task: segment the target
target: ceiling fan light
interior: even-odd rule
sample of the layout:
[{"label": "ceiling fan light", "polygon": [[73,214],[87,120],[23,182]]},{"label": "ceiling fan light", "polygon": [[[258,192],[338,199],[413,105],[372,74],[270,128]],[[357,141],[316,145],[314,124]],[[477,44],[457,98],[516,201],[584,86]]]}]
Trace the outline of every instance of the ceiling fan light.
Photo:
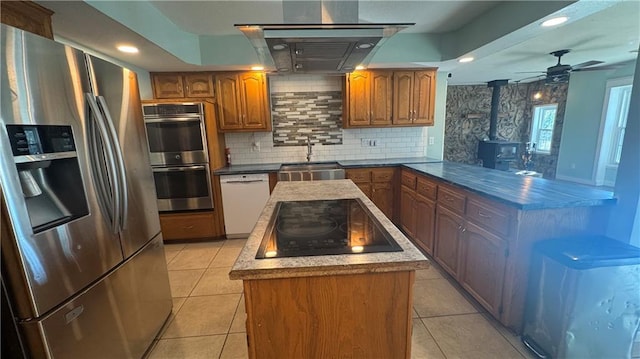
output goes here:
[{"label": "ceiling fan light", "polygon": [[559,16],[561,17],[557,17],[549,19],[543,22],[542,22],[541,26],[544,27],[550,27],[559,25],[566,22],[568,19],[568,17],[564,16]]}]

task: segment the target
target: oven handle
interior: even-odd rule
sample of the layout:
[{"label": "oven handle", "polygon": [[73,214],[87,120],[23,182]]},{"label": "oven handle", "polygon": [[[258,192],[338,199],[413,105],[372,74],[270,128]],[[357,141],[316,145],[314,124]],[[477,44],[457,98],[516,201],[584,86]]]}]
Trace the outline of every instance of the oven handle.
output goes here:
[{"label": "oven handle", "polygon": [[181,122],[201,122],[203,118],[199,117],[184,117],[176,118],[178,117],[174,117],[170,118],[147,119],[144,120],[145,123],[162,123]]},{"label": "oven handle", "polygon": [[153,172],[162,172],[183,171],[204,170],[207,168],[205,166],[199,165],[197,166],[188,166],[172,167],[168,167],[156,168],[158,167],[153,168]]}]

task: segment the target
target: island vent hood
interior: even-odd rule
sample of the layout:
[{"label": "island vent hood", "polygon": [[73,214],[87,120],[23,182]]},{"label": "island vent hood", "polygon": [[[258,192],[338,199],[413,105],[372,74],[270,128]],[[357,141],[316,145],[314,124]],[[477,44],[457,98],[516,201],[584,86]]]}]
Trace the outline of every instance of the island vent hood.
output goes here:
[{"label": "island vent hood", "polygon": [[273,66],[278,73],[287,74],[319,73],[326,74],[338,74],[351,72],[359,65],[366,65],[385,40],[404,28],[414,25],[413,23],[358,23],[358,1],[335,1],[328,0],[296,1],[283,0],[283,14],[284,24],[235,24],[236,28],[242,31],[256,49],[259,59],[266,68]]}]

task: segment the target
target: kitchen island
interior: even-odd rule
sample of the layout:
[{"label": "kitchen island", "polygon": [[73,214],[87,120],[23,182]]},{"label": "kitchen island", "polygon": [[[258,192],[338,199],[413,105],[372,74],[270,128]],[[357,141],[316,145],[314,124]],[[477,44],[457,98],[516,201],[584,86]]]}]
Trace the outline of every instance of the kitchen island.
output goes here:
[{"label": "kitchen island", "polygon": [[[307,182],[280,182],[275,188],[246,244],[229,274],[231,279],[242,279],[244,286],[249,354],[251,358],[351,357],[356,358],[389,357],[410,357],[412,302],[412,289],[415,270],[428,267],[428,260],[350,180]],[[273,226],[272,218],[280,203],[299,201],[358,199],[371,219],[354,218],[369,223],[365,228],[376,225],[402,250],[376,253],[361,253],[255,259],[263,240]],[[356,252],[366,246],[366,240],[350,247]]]}]

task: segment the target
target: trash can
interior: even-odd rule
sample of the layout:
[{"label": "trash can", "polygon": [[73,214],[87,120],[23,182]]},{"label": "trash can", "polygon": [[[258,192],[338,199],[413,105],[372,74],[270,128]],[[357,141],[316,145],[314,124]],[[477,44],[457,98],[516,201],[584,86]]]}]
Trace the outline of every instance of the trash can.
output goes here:
[{"label": "trash can", "polygon": [[587,359],[630,358],[633,341],[640,324],[640,248],[635,247],[603,236],[583,236],[548,240],[537,243],[533,249],[522,340],[532,353],[540,358],[566,358]]}]

